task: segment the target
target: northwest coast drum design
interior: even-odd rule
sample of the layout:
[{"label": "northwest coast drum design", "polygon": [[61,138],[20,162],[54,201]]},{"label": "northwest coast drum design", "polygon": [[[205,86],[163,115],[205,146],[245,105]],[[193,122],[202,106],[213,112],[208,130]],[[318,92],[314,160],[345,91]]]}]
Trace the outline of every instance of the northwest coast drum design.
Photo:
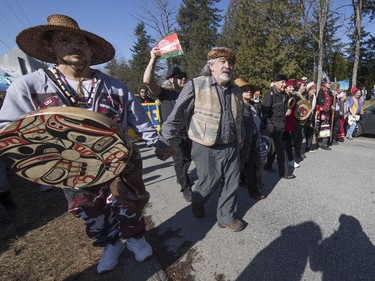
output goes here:
[{"label": "northwest coast drum design", "polygon": [[124,169],[131,152],[132,142],[122,128],[113,120],[101,114],[83,109],[70,107],[52,107],[41,110],[35,111],[20,119],[9,124],[0,131],[0,156],[4,159],[11,170],[20,176],[35,183],[65,188],[84,188],[104,183],[119,175]]},{"label": "northwest coast drum design", "polygon": [[312,111],[311,105],[305,100],[301,100],[297,102],[296,110],[295,111],[295,117],[299,120],[303,120],[307,119],[310,115]]}]

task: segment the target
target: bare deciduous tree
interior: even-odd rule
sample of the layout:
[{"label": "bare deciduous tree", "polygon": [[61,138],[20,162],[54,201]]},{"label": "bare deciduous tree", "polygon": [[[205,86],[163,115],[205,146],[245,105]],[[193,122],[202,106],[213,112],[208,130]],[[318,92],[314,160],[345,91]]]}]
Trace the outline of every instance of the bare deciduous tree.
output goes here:
[{"label": "bare deciduous tree", "polygon": [[323,60],[324,44],[323,40],[324,36],[324,30],[326,25],[328,13],[329,3],[330,5],[329,0],[318,0],[317,10],[318,14],[319,29],[318,48],[319,52],[318,61],[318,70],[317,89],[321,88],[320,87],[321,80],[323,69]]},{"label": "bare deciduous tree", "polygon": [[140,1],[137,1],[136,4],[139,8],[140,14],[136,15],[131,15],[138,20],[144,22],[146,26],[154,30],[162,38],[168,34],[173,31],[173,30],[176,25],[176,20],[177,8],[172,6],[169,0],[144,0]]},{"label": "bare deciduous tree", "polygon": [[[319,89],[321,84],[321,79],[323,71],[324,49],[324,34],[328,16],[329,8],[331,4],[332,0],[306,0],[301,2],[301,6],[300,4],[301,9],[302,17],[304,24],[306,30],[318,44],[318,66],[317,89]],[[317,18],[319,29],[319,33],[314,32],[313,28],[311,24],[311,17],[315,14]]]}]

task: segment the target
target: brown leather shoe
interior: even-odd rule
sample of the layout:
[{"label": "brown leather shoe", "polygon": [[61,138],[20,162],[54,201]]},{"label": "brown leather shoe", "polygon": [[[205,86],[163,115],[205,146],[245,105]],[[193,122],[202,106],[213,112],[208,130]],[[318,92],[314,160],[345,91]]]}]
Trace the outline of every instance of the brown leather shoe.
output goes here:
[{"label": "brown leather shoe", "polygon": [[240,220],[236,219],[235,220],[228,224],[224,224],[218,223],[218,226],[222,228],[228,228],[234,232],[238,232],[243,230],[245,228],[245,224]]},{"label": "brown leather shoe", "polygon": [[193,215],[197,218],[201,218],[205,216],[205,211],[203,206],[197,205],[192,204],[192,211]]}]

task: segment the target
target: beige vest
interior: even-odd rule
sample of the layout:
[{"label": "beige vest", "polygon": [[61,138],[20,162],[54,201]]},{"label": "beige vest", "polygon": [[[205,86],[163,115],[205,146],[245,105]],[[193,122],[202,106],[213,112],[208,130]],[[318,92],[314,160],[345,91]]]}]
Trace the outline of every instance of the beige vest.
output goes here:
[{"label": "beige vest", "polygon": [[[198,143],[206,146],[210,146],[214,145],[217,138],[221,116],[222,109],[219,97],[215,85],[211,85],[210,77],[206,76],[202,76],[197,78],[193,79],[193,83],[195,94],[195,99],[194,110],[188,130],[188,134],[190,139]],[[242,110],[242,96],[240,88],[234,85],[231,89],[231,109],[233,117],[235,121],[238,141],[241,142]]]}]

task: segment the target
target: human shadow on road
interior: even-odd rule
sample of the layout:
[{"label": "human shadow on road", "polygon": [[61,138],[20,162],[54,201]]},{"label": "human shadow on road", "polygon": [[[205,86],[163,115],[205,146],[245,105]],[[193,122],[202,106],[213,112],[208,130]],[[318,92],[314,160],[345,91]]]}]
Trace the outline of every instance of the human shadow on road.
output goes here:
[{"label": "human shadow on road", "polygon": [[[209,231],[214,227],[217,227],[216,212],[218,199],[220,190],[216,190],[205,205],[205,209],[206,213],[204,217],[199,219],[193,216],[190,204],[178,211],[175,215],[165,221],[155,228],[149,229],[146,235],[148,240],[153,246],[155,254],[162,265],[164,269],[166,269],[170,276],[175,276],[175,280],[194,280],[193,276],[192,265],[199,257],[199,253],[194,246],[200,241],[204,239]],[[250,199],[244,188],[239,188],[237,214],[245,214],[256,202]],[[226,229],[221,229],[230,235],[232,234]]]},{"label": "human shadow on road", "polygon": [[277,170],[274,172],[263,171],[264,188],[259,191],[263,193],[263,194],[267,196],[271,194],[273,190],[281,179],[278,174],[278,172]]},{"label": "human shadow on road", "polygon": [[294,281],[300,280],[304,271],[310,254],[318,244],[322,237],[322,234],[319,226],[312,221],[308,221],[294,226],[288,226],[281,231],[281,236],[276,239],[267,247],[257,254],[236,280],[237,281],[257,280],[258,281],[283,280]]},{"label": "human shadow on road", "polygon": [[301,281],[308,261],[312,270],[322,272],[322,281],[370,280],[374,280],[375,272],[375,248],[366,234],[363,230],[358,220],[351,216],[341,215],[339,219],[340,223],[338,230],[333,233],[330,237],[322,240],[322,234],[319,226],[313,222],[309,221],[293,226],[288,226],[281,231],[281,236],[276,239],[268,246],[257,254],[236,280],[237,281],[257,280],[261,281],[278,280]]},{"label": "human shadow on road", "polygon": [[156,170],[160,170],[164,168],[169,168],[167,167],[173,166],[173,162],[169,161],[170,162],[165,162],[158,165],[149,166],[147,167],[143,167],[143,173],[144,175],[148,173],[150,173]]},{"label": "human shadow on road", "polygon": [[359,221],[355,217],[342,214],[339,219],[340,227],[330,236],[322,241],[310,257],[310,265],[313,271],[317,271],[322,272],[322,280],[335,280],[339,281],[348,280],[374,280],[375,276],[375,248],[361,226]]}]

